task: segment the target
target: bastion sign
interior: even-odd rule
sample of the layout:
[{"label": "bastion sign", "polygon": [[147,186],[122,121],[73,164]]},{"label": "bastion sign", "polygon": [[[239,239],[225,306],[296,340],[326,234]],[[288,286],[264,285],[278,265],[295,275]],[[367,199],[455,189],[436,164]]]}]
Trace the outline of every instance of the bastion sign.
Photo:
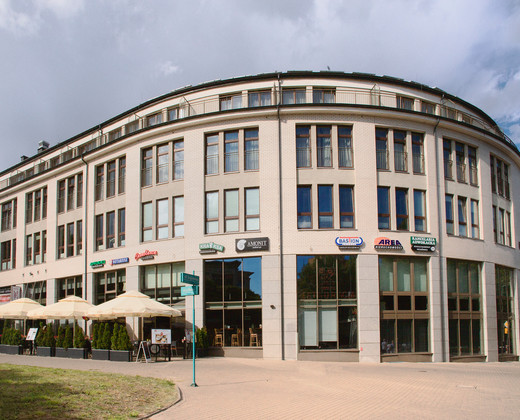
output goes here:
[{"label": "bastion sign", "polygon": [[340,248],[357,248],[361,247],[363,243],[363,239],[360,237],[337,237],[335,240],[336,245]]}]

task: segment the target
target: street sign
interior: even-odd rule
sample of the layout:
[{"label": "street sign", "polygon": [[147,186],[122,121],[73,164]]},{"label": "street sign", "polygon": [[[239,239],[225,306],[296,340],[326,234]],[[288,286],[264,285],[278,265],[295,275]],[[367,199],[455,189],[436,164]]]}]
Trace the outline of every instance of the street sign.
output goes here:
[{"label": "street sign", "polygon": [[199,276],[194,275],[186,273],[181,273],[180,282],[189,284],[197,286],[199,285]]},{"label": "street sign", "polygon": [[199,295],[199,287],[195,285],[189,285],[191,286],[187,286],[181,287],[181,296],[192,296]]}]

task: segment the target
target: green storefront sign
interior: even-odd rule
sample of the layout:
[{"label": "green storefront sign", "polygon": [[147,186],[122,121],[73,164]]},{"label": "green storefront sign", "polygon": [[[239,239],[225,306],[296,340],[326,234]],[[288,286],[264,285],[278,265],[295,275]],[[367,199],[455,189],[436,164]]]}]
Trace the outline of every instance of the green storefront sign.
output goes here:
[{"label": "green storefront sign", "polygon": [[426,237],[412,236],[410,239],[412,250],[417,251],[421,251],[434,252],[436,249],[436,242],[437,244],[436,238]]},{"label": "green storefront sign", "polygon": [[208,243],[203,243],[199,244],[199,252],[202,253],[216,253],[217,251],[222,252],[224,251],[224,246],[212,242]]}]

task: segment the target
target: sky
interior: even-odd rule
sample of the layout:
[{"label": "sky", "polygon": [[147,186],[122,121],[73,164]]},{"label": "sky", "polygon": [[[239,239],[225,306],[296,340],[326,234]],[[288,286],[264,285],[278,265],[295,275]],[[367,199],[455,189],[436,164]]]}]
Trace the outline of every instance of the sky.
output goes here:
[{"label": "sky", "polygon": [[187,85],[196,85],[207,81],[269,72],[295,70],[361,72],[392,76],[440,88],[475,105],[491,116],[516,143],[520,143],[520,0],[187,0],[0,0],[0,172],[19,162],[22,155],[34,156],[40,140],[45,140],[53,146],[148,100]]}]

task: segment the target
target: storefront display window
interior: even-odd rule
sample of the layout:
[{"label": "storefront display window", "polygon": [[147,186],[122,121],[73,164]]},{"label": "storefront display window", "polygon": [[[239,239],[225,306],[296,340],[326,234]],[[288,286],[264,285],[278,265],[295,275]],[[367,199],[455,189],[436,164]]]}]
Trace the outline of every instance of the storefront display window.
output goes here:
[{"label": "storefront display window", "polygon": [[108,301],[125,292],[126,290],[126,269],[121,269],[122,270],[104,272],[95,274],[95,285],[94,285],[96,293],[95,298],[95,304],[99,304]]},{"label": "storefront display window", "polygon": [[379,262],[380,299],[381,319],[380,326],[381,354],[398,353],[416,353],[429,351],[429,328],[428,267],[426,258],[403,258],[388,256],[380,256]]},{"label": "storefront display window", "polygon": [[155,265],[140,267],[141,288],[141,292],[162,303],[168,305],[173,306],[181,310],[185,308],[185,298],[181,296],[181,287],[186,285],[180,282],[180,274],[185,271],[185,266],[184,262]]},{"label": "storefront display window", "polygon": [[336,349],[357,348],[357,310],[356,287],[356,256],[297,256],[298,287],[298,325],[300,349]]},{"label": "storefront display window", "polygon": [[206,326],[213,346],[261,346],[262,322],[262,284],[261,261],[260,256],[250,258],[243,258],[216,260],[205,260],[204,267],[205,310]]},{"label": "storefront display window", "polygon": [[74,277],[64,278],[56,280],[57,292],[58,300],[62,299],[68,296],[76,296],[82,298],[82,294],[83,290],[82,285],[82,276],[76,276]]},{"label": "storefront display window", "polygon": [[514,305],[513,282],[513,270],[509,268],[496,265],[495,270],[497,314],[498,345],[499,355],[512,355],[516,354],[514,333],[515,329],[514,320]]}]

